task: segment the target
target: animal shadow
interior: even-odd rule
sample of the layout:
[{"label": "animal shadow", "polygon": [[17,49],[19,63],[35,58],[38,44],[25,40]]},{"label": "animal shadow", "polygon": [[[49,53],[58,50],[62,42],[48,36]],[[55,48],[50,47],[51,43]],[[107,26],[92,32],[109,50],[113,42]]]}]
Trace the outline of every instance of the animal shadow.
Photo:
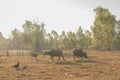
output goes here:
[{"label": "animal shadow", "polygon": [[76,60],[76,62],[83,63],[97,63],[106,64],[108,63],[100,61],[94,60]]},{"label": "animal shadow", "polygon": [[70,61],[66,61],[64,62],[55,62],[55,64],[62,65],[76,65],[81,66],[81,64],[77,62]]}]

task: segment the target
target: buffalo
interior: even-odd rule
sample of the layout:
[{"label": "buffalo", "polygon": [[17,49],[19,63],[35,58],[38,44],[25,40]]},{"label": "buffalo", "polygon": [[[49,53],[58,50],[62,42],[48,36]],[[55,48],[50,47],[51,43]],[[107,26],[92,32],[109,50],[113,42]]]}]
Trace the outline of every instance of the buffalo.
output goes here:
[{"label": "buffalo", "polygon": [[38,59],[36,58],[40,55],[41,51],[32,50],[31,53],[31,58],[33,58]]},{"label": "buffalo", "polygon": [[31,56],[30,54],[32,60],[33,59],[34,59],[36,63],[38,60],[38,56],[41,54],[38,52],[31,52]]},{"label": "buffalo", "polygon": [[32,57],[36,59],[39,55],[38,53],[31,53],[31,59]]},{"label": "buffalo", "polygon": [[63,51],[61,50],[51,50],[43,53],[45,54],[43,55],[49,55],[51,60],[54,61],[54,56],[58,56],[58,59],[59,61],[61,56],[63,59],[64,61],[65,59],[63,55]]},{"label": "buffalo", "polygon": [[74,49],[73,52],[73,57],[75,60],[75,57],[80,58],[80,57],[83,58],[88,58],[87,55],[87,53],[82,51],[82,49]]}]

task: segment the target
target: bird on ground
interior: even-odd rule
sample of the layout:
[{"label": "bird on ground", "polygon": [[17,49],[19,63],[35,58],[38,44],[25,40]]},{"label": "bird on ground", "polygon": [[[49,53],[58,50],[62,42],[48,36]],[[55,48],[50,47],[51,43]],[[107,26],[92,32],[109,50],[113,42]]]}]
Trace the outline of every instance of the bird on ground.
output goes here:
[{"label": "bird on ground", "polygon": [[20,64],[18,60],[17,64],[13,65],[13,69],[14,68],[18,69],[19,68],[19,64]]},{"label": "bird on ground", "polygon": [[23,66],[22,69],[25,69],[29,66]]}]

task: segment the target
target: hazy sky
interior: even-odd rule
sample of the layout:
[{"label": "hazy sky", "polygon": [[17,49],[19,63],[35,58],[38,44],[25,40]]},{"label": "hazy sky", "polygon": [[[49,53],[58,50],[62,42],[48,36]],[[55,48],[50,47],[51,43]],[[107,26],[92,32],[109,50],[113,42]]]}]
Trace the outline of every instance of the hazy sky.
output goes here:
[{"label": "hazy sky", "polygon": [[32,20],[37,17],[37,19],[38,17],[40,22],[44,22],[46,26],[45,27],[45,28],[49,33],[52,29],[55,30],[59,33],[64,30],[65,31],[76,31],[80,25],[84,29],[90,29],[90,25],[92,25],[94,20],[95,13],[93,11],[96,7],[101,6],[109,9],[111,13],[117,16],[117,19],[120,19],[120,0],[0,0],[0,32],[2,32],[4,36],[9,36],[9,35],[14,28],[16,28],[20,30],[22,30],[22,25],[24,24],[25,20]]}]

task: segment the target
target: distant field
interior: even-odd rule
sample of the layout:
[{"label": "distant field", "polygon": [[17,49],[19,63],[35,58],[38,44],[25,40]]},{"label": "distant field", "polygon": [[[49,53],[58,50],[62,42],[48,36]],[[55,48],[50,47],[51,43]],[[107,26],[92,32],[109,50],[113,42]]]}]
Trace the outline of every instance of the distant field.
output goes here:
[{"label": "distant field", "polygon": [[[83,59],[79,61],[74,61],[72,55],[71,51],[68,51],[64,52],[64,57],[68,60],[66,61],[62,60],[62,59],[59,61],[58,62],[56,57],[55,59],[57,60],[54,62],[52,62],[49,58],[49,56],[41,55],[43,54],[39,55],[39,56],[37,61],[29,56],[29,52],[26,51],[24,55],[26,56],[17,56],[15,51],[10,51],[10,56],[1,56],[0,59],[0,80],[120,80],[120,52],[118,51],[105,52],[93,51],[87,51],[89,59]],[[20,61],[20,68],[19,70],[15,70],[12,66],[18,62],[16,61]],[[5,51],[1,51],[0,54],[0,55],[4,55]],[[22,67],[24,66],[28,66],[27,68],[23,70]]]}]

